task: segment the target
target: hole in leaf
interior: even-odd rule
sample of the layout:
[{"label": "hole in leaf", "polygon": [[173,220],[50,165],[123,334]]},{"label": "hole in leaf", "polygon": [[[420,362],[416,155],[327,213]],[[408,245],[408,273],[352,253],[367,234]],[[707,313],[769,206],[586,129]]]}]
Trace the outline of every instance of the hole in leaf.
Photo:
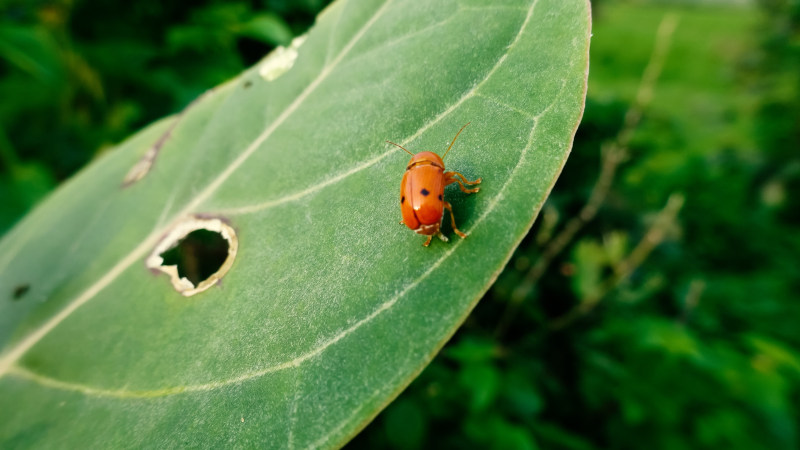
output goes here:
[{"label": "hole in leaf", "polygon": [[19,300],[24,296],[27,294],[30,289],[30,285],[26,283],[27,284],[21,284],[15,287],[12,293],[12,299],[15,300]]},{"label": "hole in leaf", "polygon": [[219,270],[228,255],[228,242],[218,233],[203,229],[191,232],[174,247],[161,254],[165,265],[176,265],[179,277],[185,277],[195,285],[206,279]]},{"label": "hole in leaf", "polygon": [[235,231],[229,225],[218,218],[206,218],[192,217],[174,226],[154,249],[146,261],[146,266],[152,270],[162,272],[168,275],[174,288],[186,297],[203,291],[217,284],[231,267],[237,252],[238,242]]}]

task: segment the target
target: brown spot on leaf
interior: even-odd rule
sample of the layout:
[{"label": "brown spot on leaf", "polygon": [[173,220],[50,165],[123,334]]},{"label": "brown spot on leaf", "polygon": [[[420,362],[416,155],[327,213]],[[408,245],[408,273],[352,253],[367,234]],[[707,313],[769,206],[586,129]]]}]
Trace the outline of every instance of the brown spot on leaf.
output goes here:
[{"label": "brown spot on leaf", "polygon": [[188,110],[212,92],[210,89],[188,104],[174,119],[168,128],[127,173],[123,180],[122,187],[126,188],[144,178],[152,168],[153,165],[162,148],[171,135],[173,131],[180,122],[183,117]]},{"label": "brown spot on leaf", "polygon": [[30,285],[26,283],[25,284],[21,284],[16,286],[13,291],[12,294],[12,299],[15,300],[19,300],[27,294],[30,289]]}]

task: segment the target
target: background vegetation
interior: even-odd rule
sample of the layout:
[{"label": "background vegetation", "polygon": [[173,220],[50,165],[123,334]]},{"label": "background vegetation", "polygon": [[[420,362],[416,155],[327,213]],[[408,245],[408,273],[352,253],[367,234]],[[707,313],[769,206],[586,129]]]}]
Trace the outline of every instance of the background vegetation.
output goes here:
[{"label": "background vegetation", "polygon": [[[356,447],[415,448],[421,446],[531,448],[797,448],[800,398],[800,303],[800,231],[800,1],[766,0],[755,2],[606,1],[593,2],[595,18],[588,105],[571,157],[541,217],[508,266],[458,334],[421,376],[350,445]],[[179,110],[203,91],[231,77],[304,30],[327,1],[197,1],[190,8],[180,1],[113,2],[105,0],[26,1],[0,3],[0,232],[6,231],[40,198],[97,155],[152,120]]]}]

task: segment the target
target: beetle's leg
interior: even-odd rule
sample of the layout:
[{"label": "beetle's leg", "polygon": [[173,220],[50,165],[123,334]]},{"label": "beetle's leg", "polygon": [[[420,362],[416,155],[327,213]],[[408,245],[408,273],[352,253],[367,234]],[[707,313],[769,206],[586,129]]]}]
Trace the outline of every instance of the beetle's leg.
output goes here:
[{"label": "beetle's leg", "polygon": [[444,242],[448,242],[449,240],[445,235],[440,232],[438,232],[437,235],[438,238]]},{"label": "beetle's leg", "polygon": [[423,246],[428,247],[432,239],[433,235],[428,235],[427,239],[426,240],[423,244]]},{"label": "beetle's leg", "polygon": [[404,221],[402,220],[398,222],[400,223],[399,224],[403,225],[404,223]]},{"label": "beetle's leg", "polygon": [[452,227],[455,233],[459,235],[462,239],[463,238],[467,237],[467,235],[459,230],[456,225],[452,208],[449,202],[444,202],[444,208],[448,210],[450,212],[451,218]]},{"label": "beetle's leg", "polygon": [[464,175],[458,172],[454,171],[449,171],[451,172],[447,172],[443,175],[448,176],[452,178],[454,175],[460,177],[463,182],[468,185],[480,184],[482,180],[482,178],[478,178],[477,180],[473,181],[468,181]]},{"label": "beetle's leg", "polygon": [[[478,184],[483,180],[480,178],[471,182],[466,179],[463,175],[457,172],[452,171],[444,173],[445,179],[445,186],[455,182],[459,184],[459,188],[464,192],[468,194],[477,192],[481,189],[478,187],[471,189],[467,189],[464,184],[471,185]],[[456,178],[459,177],[460,179]]]}]

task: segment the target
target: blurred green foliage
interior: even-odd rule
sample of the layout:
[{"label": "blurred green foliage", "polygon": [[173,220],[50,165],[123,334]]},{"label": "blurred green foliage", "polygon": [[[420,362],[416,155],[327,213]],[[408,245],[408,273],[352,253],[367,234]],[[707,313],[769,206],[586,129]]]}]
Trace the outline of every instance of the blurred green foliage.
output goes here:
[{"label": "blurred green foliage", "polygon": [[[607,1],[596,2],[589,94],[573,153],[540,219],[495,284],[453,340],[411,386],[353,441],[351,447],[538,448],[577,449],[606,448],[798,448],[800,416],[800,302],[800,152],[800,1],[762,0],[756,3]],[[181,109],[201,92],[231,77],[304,30],[327,1],[203,1],[191,3],[142,1],[129,4],[104,0],[6,1],[0,7],[0,230],[7,229],[42,196],[100,152],[152,120]],[[505,326],[502,318],[521,282],[541,258],[542,250],[585,205],[603,164],[602,148],[620,132],[653,49],[660,21],[671,12],[679,18],[661,76],[598,213],[555,258]],[[675,192],[686,198],[677,218],[664,221],[660,211]],[[655,229],[661,234],[642,258],[632,258]],[[561,327],[553,326],[570,311],[577,313]]]}]

